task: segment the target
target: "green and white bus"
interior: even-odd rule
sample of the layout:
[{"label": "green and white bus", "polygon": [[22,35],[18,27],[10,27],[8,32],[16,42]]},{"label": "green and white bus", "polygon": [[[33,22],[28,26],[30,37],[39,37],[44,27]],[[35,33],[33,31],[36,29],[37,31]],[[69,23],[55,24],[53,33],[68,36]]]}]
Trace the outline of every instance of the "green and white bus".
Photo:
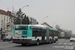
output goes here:
[{"label": "green and white bus", "polygon": [[41,25],[15,25],[13,31],[13,43],[22,44],[22,45],[31,44],[35,44],[39,45],[41,43],[53,43],[57,41],[58,41],[58,30],[47,27],[49,26]]}]

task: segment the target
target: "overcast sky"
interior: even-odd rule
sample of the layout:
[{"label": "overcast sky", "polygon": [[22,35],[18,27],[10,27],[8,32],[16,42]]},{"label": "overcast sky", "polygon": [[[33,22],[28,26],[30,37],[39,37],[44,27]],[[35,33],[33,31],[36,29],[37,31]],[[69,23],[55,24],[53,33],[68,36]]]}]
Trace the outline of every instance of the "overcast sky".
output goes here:
[{"label": "overcast sky", "polygon": [[[32,17],[36,19],[39,23],[42,23],[43,18],[47,16],[49,17],[47,18],[45,18],[43,22],[46,22],[52,26],[56,27],[55,26],[55,25],[59,25],[60,27],[61,28],[69,30],[70,30],[74,31],[72,32],[75,33],[75,0],[0,0],[0,9],[7,10],[5,11],[9,10],[13,10],[12,7],[14,7],[14,10],[17,11],[18,11],[18,9],[24,7],[22,11],[27,15],[30,17]],[[29,5],[29,7],[25,7],[24,8],[25,5]]]}]

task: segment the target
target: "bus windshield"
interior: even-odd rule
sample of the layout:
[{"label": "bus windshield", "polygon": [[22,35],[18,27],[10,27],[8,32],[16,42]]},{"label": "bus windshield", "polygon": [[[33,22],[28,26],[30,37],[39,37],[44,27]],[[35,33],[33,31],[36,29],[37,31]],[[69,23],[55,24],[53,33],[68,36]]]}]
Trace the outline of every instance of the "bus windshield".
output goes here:
[{"label": "bus windshield", "polygon": [[28,30],[28,26],[15,26],[15,30]]}]

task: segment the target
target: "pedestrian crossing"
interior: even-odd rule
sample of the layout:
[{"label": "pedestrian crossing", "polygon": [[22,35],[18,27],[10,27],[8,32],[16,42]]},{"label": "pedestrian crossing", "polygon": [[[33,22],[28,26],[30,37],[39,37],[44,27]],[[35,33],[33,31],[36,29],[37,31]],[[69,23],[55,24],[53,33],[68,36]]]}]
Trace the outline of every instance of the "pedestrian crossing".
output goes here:
[{"label": "pedestrian crossing", "polygon": [[59,43],[57,44],[61,44],[63,43]]},{"label": "pedestrian crossing", "polygon": [[54,43],[52,44],[64,45],[73,45],[73,43]]},{"label": "pedestrian crossing", "polygon": [[73,43],[64,43],[58,42],[60,43],[52,43],[55,44],[51,47],[56,48],[61,48],[67,50],[72,50],[74,47]]}]

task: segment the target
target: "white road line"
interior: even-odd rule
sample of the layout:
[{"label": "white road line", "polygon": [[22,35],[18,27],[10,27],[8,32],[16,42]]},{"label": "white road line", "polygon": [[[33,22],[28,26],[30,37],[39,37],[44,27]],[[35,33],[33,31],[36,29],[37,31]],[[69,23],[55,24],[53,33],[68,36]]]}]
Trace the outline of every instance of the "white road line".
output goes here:
[{"label": "white road line", "polygon": [[55,44],[57,43],[52,43]]},{"label": "white road line", "polygon": [[63,43],[65,45],[68,43]]},{"label": "white road line", "polygon": [[69,45],[73,45],[73,43],[69,43]]},{"label": "white road line", "polygon": [[57,44],[61,44],[63,43],[59,43]]},{"label": "white road line", "polygon": [[74,46],[51,46],[54,48],[61,48],[67,50],[73,50]]},{"label": "white road line", "polygon": [[73,46],[65,46],[64,49],[71,50],[75,47]]}]

